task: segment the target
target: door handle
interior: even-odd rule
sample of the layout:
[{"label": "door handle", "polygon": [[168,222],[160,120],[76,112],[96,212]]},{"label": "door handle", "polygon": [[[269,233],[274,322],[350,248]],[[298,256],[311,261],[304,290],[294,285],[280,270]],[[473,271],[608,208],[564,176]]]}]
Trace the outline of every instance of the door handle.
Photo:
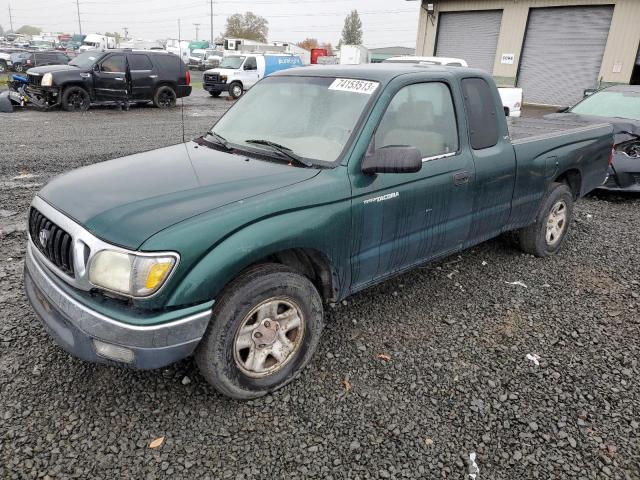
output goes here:
[{"label": "door handle", "polygon": [[470,178],[470,174],[466,171],[462,171],[457,173],[453,175],[453,181],[454,185],[463,185],[468,183]]},{"label": "door handle", "polygon": [[115,77],[114,80],[120,81],[124,81],[124,78],[122,77]]}]

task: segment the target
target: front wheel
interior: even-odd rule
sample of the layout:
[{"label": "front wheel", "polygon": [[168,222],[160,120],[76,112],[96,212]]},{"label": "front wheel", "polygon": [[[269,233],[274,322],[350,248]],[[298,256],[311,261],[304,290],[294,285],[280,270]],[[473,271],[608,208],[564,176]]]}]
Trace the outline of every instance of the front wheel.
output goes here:
[{"label": "front wheel", "polygon": [[229,285],[216,303],[212,320],[195,354],[196,363],[205,379],[223,394],[236,399],[246,399],[257,398],[282,387],[291,381],[307,365],[318,345],[323,325],[323,311],[321,298],[313,283],[305,277],[284,266],[276,264],[264,264],[248,270]]},{"label": "front wheel", "polygon": [[88,92],[84,88],[77,86],[72,86],[65,89],[62,96],[61,103],[64,110],[71,112],[83,112],[89,109],[90,105],[90,97]]},{"label": "front wheel", "polygon": [[234,99],[237,99],[241,97],[243,93],[243,89],[242,85],[238,82],[233,82],[229,87],[229,92],[230,96]]},{"label": "front wheel", "polygon": [[167,85],[159,87],[156,91],[153,98],[153,102],[156,107],[164,109],[174,107],[176,104],[177,96],[175,90],[171,87]]},{"label": "front wheel", "polygon": [[549,190],[534,224],[522,229],[518,233],[521,248],[527,253],[540,257],[545,257],[555,254],[561,247],[568,233],[573,211],[573,195],[571,190],[565,183],[553,183]]}]

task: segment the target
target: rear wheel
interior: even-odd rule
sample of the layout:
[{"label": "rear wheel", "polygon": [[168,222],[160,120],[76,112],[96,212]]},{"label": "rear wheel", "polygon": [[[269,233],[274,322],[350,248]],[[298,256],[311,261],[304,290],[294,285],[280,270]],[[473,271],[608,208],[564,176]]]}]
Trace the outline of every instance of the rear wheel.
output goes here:
[{"label": "rear wheel", "polygon": [[154,95],[153,101],[154,105],[158,108],[170,108],[176,105],[177,96],[175,90],[171,87],[167,85],[159,87],[156,91]]},{"label": "rear wheel", "polygon": [[21,73],[23,73],[25,71],[25,67],[21,64],[16,64],[14,68],[16,72]]},{"label": "rear wheel", "polygon": [[219,98],[222,92],[218,91],[209,91],[209,93],[212,97]]},{"label": "rear wheel", "polygon": [[64,110],[72,112],[85,111],[90,107],[90,97],[88,93],[84,88],[77,86],[72,86],[65,89],[62,95],[61,104]]},{"label": "rear wheel", "polygon": [[4,60],[0,60],[0,73],[3,73],[7,71],[8,70],[7,65],[7,64]]},{"label": "rear wheel", "polygon": [[540,257],[546,257],[556,253],[561,247],[569,230],[573,212],[573,195],[571,190],[565,183],[553,183],[549,190],[534,224],[522,229],[518,233],[521,247],[525,252]]},{"label": "rear wheel", "polygon": [[243,88],[241,83],[239,82],[234,82],[230,84],[229,89],[229,93],[230,95],[233,99],[237,99],[241,97],[243,93]]},{"label": "rear wheel", "polygon": [[256,398],[278,389],[290,382],[308,363],[317,347],[323,324],[323,311],[321,298],[316,288],[307,278],[284,266],[276,264],[264,264],[248,270],[229,285],[216,303],[212,320],[196,352],[195,358],[202,375],[222,394],[238,399]]}]

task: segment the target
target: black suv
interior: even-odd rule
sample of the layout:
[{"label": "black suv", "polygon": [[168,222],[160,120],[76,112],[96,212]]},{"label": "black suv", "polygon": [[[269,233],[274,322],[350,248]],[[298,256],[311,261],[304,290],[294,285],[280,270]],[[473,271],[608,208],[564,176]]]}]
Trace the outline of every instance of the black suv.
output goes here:
[{"label": "black suv", "polygon": [[32,67],[55,65],[66,65],[71,59],[63,53],[52,51],[43,51],[41,52],[26,52],[19,55],[12,56],[10,67],[13,71],[21,73]]},{"label": "black suv", "polygon": [[111,50],[106,52],[88,51],[80,54],[66,65],[31,68],[27,71],[28,81],[26,92],[31,102],[39,106],[48,108],[60,105],[67,111],[86,111],[92,103],[121,102],[142,104],[152,101],[156,107],[165,108],[175,106],[177,98],[191,95],[190,74],[180,58],[174,54],[156,51]]}]

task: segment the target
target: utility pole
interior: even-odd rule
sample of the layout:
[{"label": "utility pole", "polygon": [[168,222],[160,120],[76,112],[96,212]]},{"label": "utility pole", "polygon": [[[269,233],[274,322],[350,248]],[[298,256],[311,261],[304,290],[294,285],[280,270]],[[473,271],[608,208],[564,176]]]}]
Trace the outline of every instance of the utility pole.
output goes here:
[{"label": "utility pole", "polygon": [[192,24],[195,26],[196,33],[196,37],[195,39],[196,41],[199,40],[199,29],[200,25],[201,24],[197,23]]},{"label": "utility pole", "polygon": [[79,34],[82,35],[82,31],[80,13],[79,4],[79,0],[76,0],[77,11],[79,30]]},{"label": "utility pole", "polygon": [[9,3],[9,12],[10,28],[11,32],[13,32],[13,28],[12,17],[11,5]]},{"label": "utility pole", "polygon": [[213,21],[213,0],[210,0],[210,44],[211,48],[214,48],[214,42]]},{"label": "utility pole", "polygon": [[125,40],[126,39],[130,38],[128,36],[128,27],[123,27],[124,33]]}]

